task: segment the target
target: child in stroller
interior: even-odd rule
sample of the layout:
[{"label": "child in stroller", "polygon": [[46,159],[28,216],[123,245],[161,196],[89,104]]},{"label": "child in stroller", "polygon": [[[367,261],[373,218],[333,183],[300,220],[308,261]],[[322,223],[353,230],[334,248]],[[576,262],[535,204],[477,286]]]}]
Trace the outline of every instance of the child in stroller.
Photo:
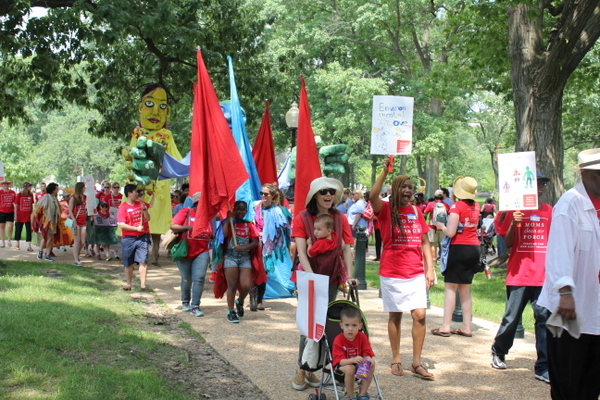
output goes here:
[{"label": "child in stroller", "polygon": [[363,326],[359,309],[352,307],[347,307],[342,309],[340,316],[341,321],[340,324],[342,331],[334,340],[332,354],[334,371],[338,371],[343,373],[346,392],[350,397],[354,392],[354,387],[355,373],[364,371],[362,375],[359,379],[363,380],[359,390],[359,397],[352,397],[352,399],[361,400],[368,400],[367,391],[372,380],[375,367],[374,354],[366,335],[362,332]]},{"label": "child in stroller", "polygon": [[489,217],[483,218],[479,234],[480,239],[480,243],[482,247],[482,251],[486,255],[496,255],[496,249],[494,245],[493,239],[496,234],[495,230],[494,219],[491,215]]}]

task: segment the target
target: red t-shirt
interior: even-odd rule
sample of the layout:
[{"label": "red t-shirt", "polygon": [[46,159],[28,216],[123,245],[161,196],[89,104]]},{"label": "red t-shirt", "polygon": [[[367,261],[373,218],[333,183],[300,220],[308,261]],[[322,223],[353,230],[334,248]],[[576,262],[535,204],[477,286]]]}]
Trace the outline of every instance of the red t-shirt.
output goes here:
[{"label": "red t-shirt", "polygon": [[36,202],[38,202],[41,198],[47,194],[45,191],[43,192],[37,192],[36,195]]},{"label": "red t-shirt", "polygon": [[[77,226],[81,227],[85,227],[86,225],[86,218],[87,196],[83,195],[83,203],[79,205],[73,205],[73,215],[75,219],[76,223]],[[72,197],[74,202],[76,197]]]},{"label": "red t-shirt", "polygon": [[33,207],[33,194],[31,193],[28,195],[23,195],[20,193],[16,195],[15,205],[16,203],[18,207],[17,209],[16,222],[22,223],[30,221]]},{"label": "red t-shirt", "polygon": [[121,205],[123,197],[123,195],[119,193],[116,196],[111,193],[102,193],[100,197],[99,196],[100,203],[105,202],[109,205],[109,208],[117,208]]},{"label": "red t-shirt", "polygon": [[[506,281],[506,286],[543,286],[545,278],[545,264],[549,230],[552,219],[552,207],[542,202],[539,210],[523,210],[523,220],[520,227],[515,226],[513,231],[514,239],[510,251]],[[502,229],[506,233],[513,220],[513,216],[514,210],[507,213]]]},{"label": "red t-shirt", "polygon": [[14,205],[16,198],[16,193],[12,190],[5,191],[2,189],[0,189],[0,212],[5,213],[14,213]]},{"label": "red t-shirt", "polygon": [[[188,256],[184,259],[194,259],[200,254],[209,250],[209,243],[211,238],[212,232],[210,221],[208,226],[197,235],[192,237],[190,232],[185,232],[180,235],[180,242],[185,237],[187,237],[188,251]],[[184,226],[189,225],[193,226],[195,221],[195,210],[191,209],[181,209],[173,218],[171,222],[173,224]],[[189,223],[185,221],[188,216],[188,210],[189,212]]]},{"label": "red t-shirt", "polygon": [[138,201],[137,200],[133,206],[124,201],[119,208],[117,216],[117,225],[124,224],[136,227],[143,223],[143,230],[140,232],[122,229],[122,236],[140,236],[149,233],[149,228],[148,221],[142,218],[142,204],[145,204],[146,208],[149,208],[149,204]]},{"label": "red t-shirt", "polygon": [[459,221],[463,226],[461,234],[457,231],[456,235],[452,238],[451,244],[472,245],[479,245],[480,243],[477,234],[477,228],[479,223],[480,211],[479,203],[474,200],[473,205],[467,204],[463,199],[452,204],[450,208],[450,214],[459,214]]},{"label": "red t-shirt", "polygon": [[419,209],[410,205],[398,210],[404,231],[404,236],[398,227],[393,228],[395,231],[392,238],[391,211],[391,206],[389,202],[382,202],[382,207],[377,216],[380,222],[380,230],[383,250],[381,255],[379,275],[387,278],[410,279],[425,273],[424,272],[422,245],[422,235],[430,231],[423,216]]},{"label": "red t-shirt", "polygon": [[[311,236],[307,232],[301,217],[299,213],[294,218],[292,222],[292,237],[298,237],[307,239]],[[354,240],[352,236],[352,232],[349,225],[348,221],[346,217],[342,215],[342,227],[343,225],[342,241],[347,244],[353,244]],[[311,216],[314,224],[315,219],[316,221],[317,216]]]},{"label": "red t-shirt", "polygon": [[[256,238],[260,236],[260,234],[256,226],[253,222],[235,222],[234,227],[236,236],[240,238],[249,238],[248,243],[250,243],[251,239]],[[233,241],[234,240],[230,239],[230,245],[227,247],[233,249],[234,245]],[[246,228],[247,225],[247,230]]]},{"label": "red t-shirt", "polygon": [[598,199],[594,197],[589,195],[589,192],[588,195],[597,213],[598,218],[600,219],[600,199]]},{"label": "red t-shirt", "polygon": [[363,332],[358,332],[354,340],[350,341],[344,337],[343,333],[338,334],[334,340],[332,352],[333,364],[334,367],[338,366],[342,360],[352,358],[359,356],[364,357],[368,356],[371,357],[375,357],[374,353],[371,347],[367,337]]}]

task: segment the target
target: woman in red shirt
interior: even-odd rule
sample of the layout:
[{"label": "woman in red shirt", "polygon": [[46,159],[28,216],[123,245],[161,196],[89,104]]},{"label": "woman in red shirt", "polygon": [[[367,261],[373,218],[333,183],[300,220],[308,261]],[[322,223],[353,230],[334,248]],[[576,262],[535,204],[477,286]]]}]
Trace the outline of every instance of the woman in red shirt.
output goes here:
[{"label": "woman in red shirt", "polygon": [[85,189],[85,183],[79,181],[74,188],[74,192],[69,201],[69,218],[73,220],[74,222],[72,229],[74,240],[73,251],[74,261],[74,265],[81,266],[79,255],[82,248],[84,247],[86,238],[86,196],[83,194]]},{"label": "woman in red shirt", "polygon": [[203,292],[206,272],[209,262],[209,244],[212,234],[212,229],[210,224],[197,235],[191,236],[195,220],[196,207],[200,197],[199,191],[193,197],[193,204],[192,208],[183,208],[172,219],[170,228],[175,232],[182,232],[178,241],[187,240],[188,248],[188,255],[183,259],[176,262],[181,276],[181,282],[180,286],[181,290],[182,310],[190,312],[192,316],[200,317],[204,315],[200,308],[200,303]]},{"label": "woman in red shirt", "polygon": [[[328,214],[333,217],[335,230],[340,240],[338,247],[342,258],[342,270],[331,273],[329,289],[329,302],[335,300],[339,284],[344,284],[347,278],[352,277],[352,254],[350,246],[354,241],[347,218],[336,209],[344,190],[342,183],[338,180],[331,178],[321,177],[312,181],[306,200],[306,209],[298,213],[295,217],[292,224],[292,235],[295,239],[298,258],[302,269],[309,272],[321,273],[307,255],[307,240],[315,241],[313,223],[319,215]],[[312,387],[320,387],[320,380],[311,372],[306,372],[299,368],[302,363],[302,354],[304,350],[305,338],[301,336],[299,352],[297,373],[291,385],[296,390],[304,390],[307,384]],[[351,285],[356,285],[355,281],[351,279]]]},{"label": "woman in red shirt", "polygon": [[[452,238],[450,245],[446,271],[444,272],[445,292],[443,321],[441,327],[432,330],[432,334],[447,337],[451,334],[455,334],[468,337],[472,337],[471,326],[472,300],[470,290],[473,277],[478,267],[481,249],[479,240],[477,236],[477,228],[479,223],[480,211],[479,203],[475,201],[477,189],[477,181],[471,177],[460,177],[455,180],[453,194],[455,201],[451,207],[447,227],[441,222],[436,223],[437,229],[442,231],[447,236]],[[452,314],[455,307],[457,289],[459,292],[462,306],[463,320],[461,328],[452,331],[450,326]]]},{"label": "woman in red shirt", "polygon": [[[4,181],[1,183],[0,194],[0,235],[2,242],[0,247],[4,248],[6,244],[4,240],[8,239],[8,247],[11,247],[11,237],[13,232],[14,216],[14,206],[16,195],[14,191],[10,189],[11,181]],[[6,233],[5,228],[8,228],[8,234],[5,238]]]},{"label": "woman in red shirt", "polygon": [[380,284],[384,310],[389,313],[388,326],[388,333],[392,354],[391,373],[395,375],[403,375],[400,352],[401,320],[404,312],[410,311],[412,318],[413,358],[410,370],[421,379],[432,380],[435,376],[422,366],[421,355],[426,329],[427,290],[433,285],[435,280],[431,248],[427,233],[429,229],[421,211],[418,207],[410,204],[414,192],[411,179],[403,174],[393,179],[389,202],[382,201],[379,195],[388,173],[389,158],[384,163],[384,168],[371,190],[370,197],[372,207],[379,220],[383,247],[380,263]]},{"label": "woman in red shirt", "polygon": [[15,232],[16,249],[20,251],[20,242],[23,225],[25,225],[26,241],[28,243],[28,247],[27,251],[34,251],[31,244],[32,239],[31,222],[31,216],[33,209],[33,194],[31,191],[32,183],[25,181],[22,186],[22,191],[16,195],[15,206],[15,213],[16,217]]}]

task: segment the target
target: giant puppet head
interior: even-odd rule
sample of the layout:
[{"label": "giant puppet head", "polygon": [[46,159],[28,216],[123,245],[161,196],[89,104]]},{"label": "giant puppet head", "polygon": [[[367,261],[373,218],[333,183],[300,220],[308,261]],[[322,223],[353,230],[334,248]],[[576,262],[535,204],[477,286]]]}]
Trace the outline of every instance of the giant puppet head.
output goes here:
[{"label": "giant puppet head", "polygon": [[141,127],[150,131],[160,130],[166,127],[167,119],[170,113],[170,108],[166,91],[158,84],[150,84],[144,91],[138,106],[139,116],[139,122]]}]

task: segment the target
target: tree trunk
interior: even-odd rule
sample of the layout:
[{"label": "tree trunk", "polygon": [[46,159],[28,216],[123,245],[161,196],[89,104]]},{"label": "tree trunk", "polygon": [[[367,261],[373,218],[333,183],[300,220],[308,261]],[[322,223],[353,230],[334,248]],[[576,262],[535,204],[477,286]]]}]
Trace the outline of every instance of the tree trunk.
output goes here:
[{"label": "tree trunk", "polygon": [[[546,190],[542,200],[553,205],[564,191],[563,178],[564,145],[562,134],[562,101],[564,88],[569,77],[592,47],[600,35],[600,0],[567,0],[546,45],[542,39],[544,11],[542,7],[543,2],[536,8],[521,4],[509,9],[509,46],[511,65],[511,82],[513,90],[516,125],[516,140],[515,151],[536,151],[537,170],[547,177],[551,179],[551,184]],[[536,13],[537,17],[531,18]]]}]

